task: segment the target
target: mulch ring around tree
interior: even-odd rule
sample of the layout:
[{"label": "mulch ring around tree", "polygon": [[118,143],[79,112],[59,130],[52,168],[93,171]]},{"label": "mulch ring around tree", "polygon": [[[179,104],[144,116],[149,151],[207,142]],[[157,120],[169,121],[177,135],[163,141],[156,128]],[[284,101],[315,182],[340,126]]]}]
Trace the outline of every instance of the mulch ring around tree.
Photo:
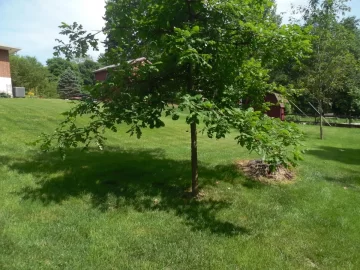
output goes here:
[{"label": "mulch ring around tree", "polygon": [[270,170],[269,164],[264,163],[262,160],[241,160],[236,162],[236,164],[240,170],[244,173],[244,175],[253,180],[268,184],[275,183],[289,183],[294,181],[295,177],[295,173],[290,168],[286,168],[282,166],[279,166],[276,171],[271,173]]}]

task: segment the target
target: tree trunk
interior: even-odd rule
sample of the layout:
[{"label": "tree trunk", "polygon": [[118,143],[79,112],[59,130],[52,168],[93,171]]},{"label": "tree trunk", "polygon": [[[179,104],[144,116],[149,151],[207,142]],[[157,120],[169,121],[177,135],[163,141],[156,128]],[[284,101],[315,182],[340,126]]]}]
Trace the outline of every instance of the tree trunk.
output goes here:
[{"label": "tree trunk", "polygon": [[[198,165],[197,144],[197,125],[195,122],[191,123],[191,152],[192,174],[192,194],[194,197],[198,195],[199,191],[198,185]],[[188,89],[188,93],[192,93],[193,91],[193,83],[192,68],[192,64],[189,64],[188,69],[188,83],[187,87]],[[194,21],[194,14],[191,5],[191,0],[187,0],[187,3],[189,15],[189,22],[193,23]]]},{"label": "tree trunk", "polygon": [[196,123],[192,123],[191,126],[191,153],[192,173],[192,194],[193,196],[197,196],[199,191],[198,188],[198,164],[197,145],[197,125]]}]

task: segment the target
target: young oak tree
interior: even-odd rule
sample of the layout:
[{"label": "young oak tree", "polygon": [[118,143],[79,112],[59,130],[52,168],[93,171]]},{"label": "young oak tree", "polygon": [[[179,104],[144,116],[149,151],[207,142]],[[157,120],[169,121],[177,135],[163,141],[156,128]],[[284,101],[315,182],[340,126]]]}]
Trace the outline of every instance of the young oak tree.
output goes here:
[{"label": "young oak tree", "polygon": [[[104,102],[98,103],[89,101],[83,102],[65,114],[67,118],[52,136],[45,135],[42,146],[45,151],[55,142],[60,150],[83,143],[87,148],[93,140],[102,148],[105,138],[103,133],[106,129],[117,130],[116,125],[124,123],[130,126],[129,133],[140,137],[142,128],[159,128],[165,125],[161,118],[164,114],[171,117],[175,120],[179,119],[179,111],[187,112],[186,123],[190,125],[191,135],[192,195],[197,195],[199,189],[198,176],[197,143],[198,125],[203,121],[203,129],[209,137],[223,138],[233,126],[239,130],[238,143],[262,154],[264,160],[270,162],[273,166],[293,164],[299,157],[298,146],[301,133],[293,124],[271,121],[263,114],[267,107],[264,103],[264,96],[269,92],[286,92],[286,88],[269,82],[269,67],[282,65],[290,59],[300,61],[309,50],[310,44],[305,30],[298,26],[279,25],[270,11],[274,1],[265,0],[108,0],[106,6],[106,24],[104,31],[110,40],[111,45],[105,54],[106,62],[114,64],[106,81],[99,83],[91,89],[92,97]],[[89,47],[97,48],[97,41],[94,34],[87,34],[79,24],[68,25],[63,22],[61,34],[68,35],[70,44],[62,43],[56,47],[56,55],[64,54],[67,58],[85,56]],[[89,114],[92,121],[85,127],[76,126],[76,117]],[[239,100],[246,98],[251,102],[252,108],[246,111],[239,109]],[[287,147],[293,147],[292,151],[288,152],[280,150]],[[145,56],[147,60],[127,61]],[[179,106],[168,105],[177,101]]]}]

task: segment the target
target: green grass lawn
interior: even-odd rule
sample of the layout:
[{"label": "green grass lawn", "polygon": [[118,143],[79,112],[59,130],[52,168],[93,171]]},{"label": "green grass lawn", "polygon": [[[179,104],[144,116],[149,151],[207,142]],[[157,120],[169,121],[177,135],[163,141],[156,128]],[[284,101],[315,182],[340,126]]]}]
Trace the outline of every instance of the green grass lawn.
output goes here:
[{"label": "green grass lawn", "polygon": [[41,132],[50,132],[63,117],[59,114],[71,106],[67,102],[58,100],[19,99],[1,99],[0,107],[0,269],[360,269],[360,129],[325,128],[326,141],[318,141],[318,126],[305,126],[307,154],[297,171],[298,178],[294,184],[264,185],[245,179],[233,165],[236,160],[253,158],[245,150],[236,145],[232,137],[217,141],[199,135],[200,181],[205,197],[197,201],[185,199],[182,194],[190,185],[190,145],[188,128],[182,119],[176,123],[166,118],[166,128],[158,130],[145,130],[143,138],[139,140],[124,133],[126,126],[117,133],[110,133],[106,149],[102,152],[93,150],[86,154],[78,150],[70,151],[64,162],[57,153],[41,154],[37,148],[26,144],[35,140]]}]

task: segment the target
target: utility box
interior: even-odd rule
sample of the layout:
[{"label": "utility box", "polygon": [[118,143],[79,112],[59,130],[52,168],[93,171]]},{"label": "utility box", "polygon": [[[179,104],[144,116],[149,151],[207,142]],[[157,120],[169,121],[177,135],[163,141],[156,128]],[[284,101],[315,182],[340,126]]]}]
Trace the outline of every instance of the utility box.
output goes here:
[{"label": "utility box", "polygon": [[13,97],[16,98],[25,98],[25,88],[23,87],[13,87]]}]

